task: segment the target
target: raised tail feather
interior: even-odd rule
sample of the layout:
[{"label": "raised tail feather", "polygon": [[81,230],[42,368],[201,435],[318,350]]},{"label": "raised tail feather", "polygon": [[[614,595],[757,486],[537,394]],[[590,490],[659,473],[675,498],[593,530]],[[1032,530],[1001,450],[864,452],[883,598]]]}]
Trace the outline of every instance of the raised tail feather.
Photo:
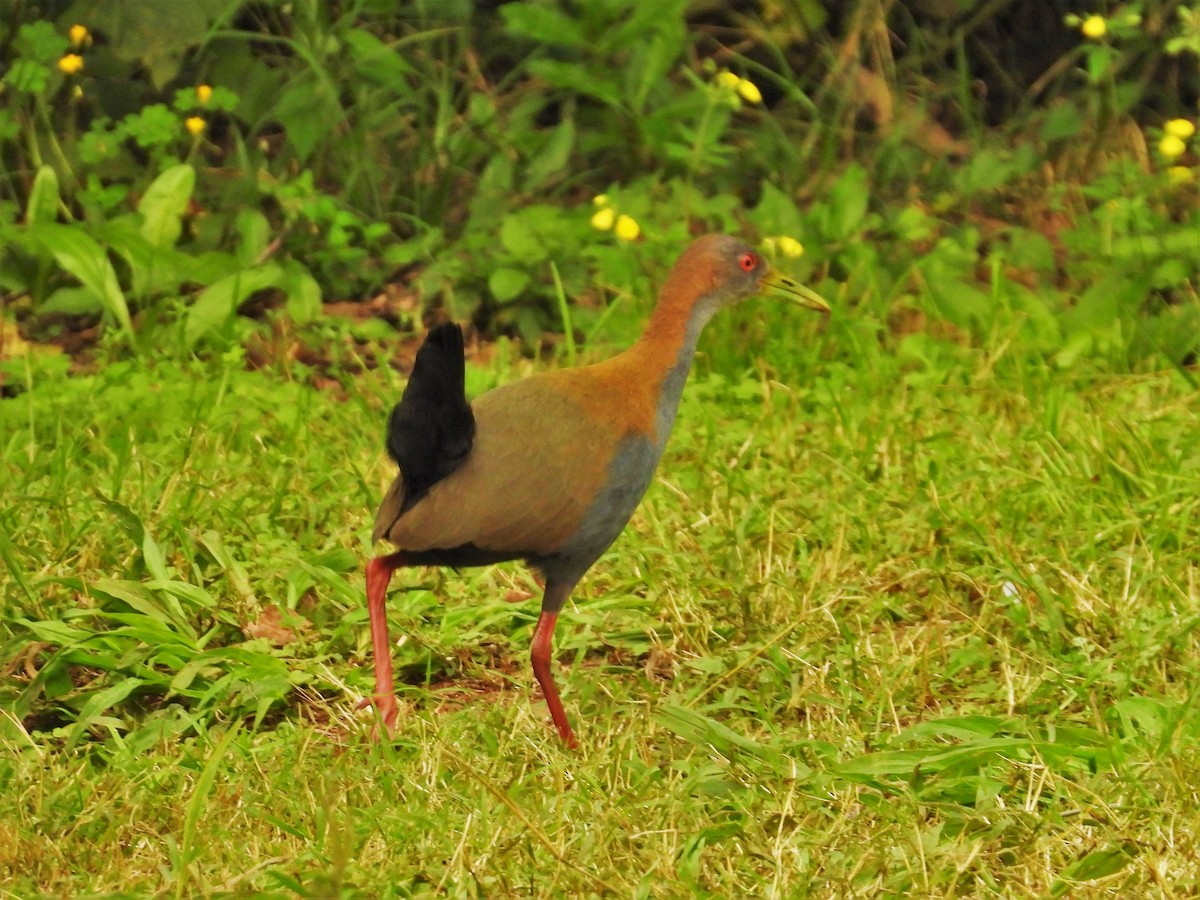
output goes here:
[{"label": "raised tail feather", "polygon": [[474,440],[475,420],[465,393],[465,357],[462,330],[456,323],[444,323],[430,330],[417,354],[412,372],[401,398],[389,416],[386,439],[387,452],[400,468],[399,478],[388,492],[376,521],[376,539],[385,536],[399,517],[421,499],[432,486],[458,469],[467,458]]}]

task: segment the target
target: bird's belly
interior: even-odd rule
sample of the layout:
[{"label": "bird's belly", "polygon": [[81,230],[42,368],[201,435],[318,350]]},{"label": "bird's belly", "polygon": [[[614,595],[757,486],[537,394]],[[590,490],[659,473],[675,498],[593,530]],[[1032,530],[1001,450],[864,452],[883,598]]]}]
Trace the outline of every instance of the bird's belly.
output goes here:
[{"label": "bird's belly", "polygon": [[581,519],[578,527],[554,554],[534,561],[550,579],[556,577],[566,580],[576,580],[596,561],[621,533],[651,483],[663,448],[645,434],[635,433],[621,439],[608,467],[607,477]]}]

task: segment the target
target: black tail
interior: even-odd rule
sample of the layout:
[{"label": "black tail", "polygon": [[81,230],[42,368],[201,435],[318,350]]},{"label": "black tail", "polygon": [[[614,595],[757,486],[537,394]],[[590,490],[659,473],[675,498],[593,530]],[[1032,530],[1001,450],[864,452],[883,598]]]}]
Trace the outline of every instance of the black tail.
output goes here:
[{"label": "black tail", "polygon": [[436,483],[449,475],[462,465],[471,449],[475,432],[474,416],[465,395],[464,376],[464,346],[461,328],[456,323],[445,323],[430,330],[417,354],[412,373],[400,401],[392,410],[388,422],[386,444],[389,454],[399,466],[405,489],[401,513],[413,505]]}]

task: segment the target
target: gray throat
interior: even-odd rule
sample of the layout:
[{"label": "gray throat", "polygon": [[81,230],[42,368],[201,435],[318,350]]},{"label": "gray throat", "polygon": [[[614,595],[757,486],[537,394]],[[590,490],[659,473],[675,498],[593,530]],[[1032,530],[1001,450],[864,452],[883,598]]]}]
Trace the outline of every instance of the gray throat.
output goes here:
[{"label": "gray throat", "polygon": [[655,421],[657,442],[660,453],[665,446],[673,426],[684,387],[688,378],[701,332],[716,310],[716,304],[708,304],[702,300],[693,307],[675,363],[668,371],[664,379],[658,401]]}]

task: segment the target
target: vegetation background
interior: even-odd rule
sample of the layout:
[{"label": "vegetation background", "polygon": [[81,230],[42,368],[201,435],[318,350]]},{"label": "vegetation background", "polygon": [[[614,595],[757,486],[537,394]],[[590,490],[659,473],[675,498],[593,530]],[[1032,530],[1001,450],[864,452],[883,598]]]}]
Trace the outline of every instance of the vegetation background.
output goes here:
[{"label": "vegetation background", "polygon": [[[1200,6],[1180,0],[1076,4],[1003,0],[470,1],[10,0],[0,6],[0,835],[0,896],[286,893],[304,896],[545,895],[1193,895],[1200,883],[1200,617],[1196,352],[1200,346]],[[558,627],[563,695],[584,743],[576,754],[556,743],[525,663],[538,587],[520,567],[408,573],[390,606],[406,719],[395,740],[375,743],[356,704],[372,683],[362,576],[373,509],[389,476],[381,433],[425,323],[448,316],[471,325],[471,394],[540,368],[600,358],[635,337],[665,272],[694,233],[743,234],[834,302],[828,322],[753,303],[710,325],[660,477],[624,536],[590,575]]]}]

